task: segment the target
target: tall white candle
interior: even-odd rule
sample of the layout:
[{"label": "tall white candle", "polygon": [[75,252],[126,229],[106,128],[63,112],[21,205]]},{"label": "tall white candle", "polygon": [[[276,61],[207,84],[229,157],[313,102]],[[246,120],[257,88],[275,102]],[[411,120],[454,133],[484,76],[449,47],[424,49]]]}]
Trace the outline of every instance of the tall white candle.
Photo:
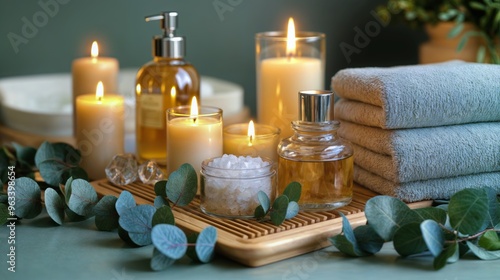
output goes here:
[{"label": "tall white candle", "polygon": [[195,97],[191,106],[183,106],[172,108],[167,111],[167,169],[169,174],[178,169],[182,164],[187,163],[191,164],[199,175],[203,160],[223,155],[223,137],[222,110],[217,108],[205,107],[200,107],[199,113]]},{"label": "tall white candle", "polygon": [[[276,126],[281,129],[281,138],[285,138],[290,136],[294,133],[291,127],[291,122],[298,119],[298,92],[301,90],[324,89],[324,65],[320,55],[317,57],[310,56],[306,57],[301,53],[296,51],[306,49],[302,44],[308,43],[301,40],[296,40],[294,24],[291,18],[288,25],[288,35],[286,49],[286,56],[266,58],[261,60],[257,65],[258,97],[258,121],[261,123]],[[320,53],[321,49],[315,52]],[[277,48],[274,44],[272,47]]]},{"label": "tall white candle", "polygon": [[122,96],[111,94],[104,94],[102,83],[99,83],[95,94],[89,94],[78,96],[76,100],[76,138],[77,144],[82,156],[82,161],[80,165],[88,174],[89,178],[93,180],[98,179],[105,178],[105,168],[112,159],[114,155],[123,153],[124,147],[124,100]]}]

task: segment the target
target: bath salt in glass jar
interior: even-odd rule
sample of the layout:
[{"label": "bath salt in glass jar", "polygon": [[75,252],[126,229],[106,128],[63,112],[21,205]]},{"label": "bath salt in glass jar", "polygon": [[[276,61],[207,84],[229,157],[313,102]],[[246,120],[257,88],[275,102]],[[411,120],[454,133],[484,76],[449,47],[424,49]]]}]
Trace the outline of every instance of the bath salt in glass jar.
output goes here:
[{"label": "bath salt in glass jar", "polygon": [[262,191],[268,195],[272,201],[274,200],[277,182],[275,165],[270,159],[257,157],[228,155],[226,154],[221,157],[209,159],[203,161],[201,171],[201,200],[200,207],[203,212],[210,215],[226,218],[253,218],[255,209],[259,205],[257,192]]}]

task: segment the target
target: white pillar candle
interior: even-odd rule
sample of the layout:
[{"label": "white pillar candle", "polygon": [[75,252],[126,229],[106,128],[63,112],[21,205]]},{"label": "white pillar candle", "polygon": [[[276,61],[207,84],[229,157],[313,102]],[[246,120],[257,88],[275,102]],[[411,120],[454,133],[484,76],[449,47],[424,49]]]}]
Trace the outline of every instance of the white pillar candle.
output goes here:
[{"label": "white pillar candle", "polygon": [[182,164],[187,163],[191,164],[199,175],[201,164],[205,159],[222,156],[223,152],[223,136],[222,109],[211,107],[200,107],[199,112],[196,99],[193,97],[192,106],[181,106],[173,108],[167,110],[167,169],[169,174],[178,169]]},{"label": "white pillar candle", "polygon": [[[281,138],[286,138],[293,134],[291,122],[298,119],[298,91],[303,90],[324,89],[324,35],[320,33],[307,33],[299,38],[295,36],[295,27],[291,18],[288,27],[288,38],[278,36],[278,32],[261,33],[257,38],[262,45],[257,44],[257,103],[258,119],[260,123],[277,126],[281,129]],[[307,45],[315,41],[317,45]]]},{"label": "white pillar candle", "polygon": [[224,154],[232,154],[236,156],[241,156],[264,157],[271,159],[276,164],[278,159],[277,149],[280,139],[280,129],[272,126],[259,124],[254,124],[252,120],[249,123],[235,124],[227,126],[224,130],[224,149],[223,147]]},{"label": "white pillar candle", "polygon": [[124,101],[123,97],[115,94],[104,94],[102,83],[99,83],[95,94],[89,94],[78,96],[76,100],[76,139],[78,148],[81,152],[82,157],[82,161],[80,165],[88,174],[89,178],[93,180],[105,178],[105,168],[112,159],[114,155],[123,153],[124,147]]},{"label": "white pillar candle", "polygon": [[[72,80],[73,102],[73,108],[76,109],[76,98],[83,94],[88,94],[94,92],[96,84],[101,81],[107,92],[116,93],[118,90],[117,81],[119,69],[119,63],[115,58],[105,57],[99,57],[99,51],[97,42],[94,41],[91,49],[91,57],[86,57],[75,59],[72,64]],[[74,120],[76,119],[76,115],[74,112]]]}]

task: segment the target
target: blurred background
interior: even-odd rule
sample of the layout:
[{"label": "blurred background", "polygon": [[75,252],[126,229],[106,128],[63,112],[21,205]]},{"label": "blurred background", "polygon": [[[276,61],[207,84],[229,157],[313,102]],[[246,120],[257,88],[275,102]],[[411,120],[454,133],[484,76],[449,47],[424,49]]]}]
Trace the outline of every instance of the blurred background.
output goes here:
[{"label": "blurred background", "polygon": [[[294,17],[297,30],[323,32],[327,38],[325,89],[330,89],[330,79],[338,70],[351,67],[404,65],[418,63],[418,45],[427,39],[422,31],[413,30],[402,24],[379,25],[381,30],[372,33],[363,44],[355,44],[357,30],[365,30],[366,25],[373,21],[378,22],[373,12],[379,4],[384,4],[385,0],[175,0],[147,0],[143,1],[129,0],[50,0],[28,1],[5,0],[0,2],[0,78],[45,73],[70,73],[73,59],[89,55],[91,43],[96,39],[99,43],[101,56],[110,56],[118,59],[122,68],[138,68],[151,59],[151,37],[161,33],[158,22],[146,23],[143,17],[163,11],[176,11],[180,13],[178,35],[187,37],[187,48],[186,59],[194,65],[201,75],[227,80],[242,85],[245,91],[244,101],[254,116],[256,112],[255,57],[255,33],[277,30],[285,31],[288,17]],[[23,28],[36,20],[38,25],[27,36],[23,36]],[[42,3],[54,5],[50,13],[44,11]]]}]

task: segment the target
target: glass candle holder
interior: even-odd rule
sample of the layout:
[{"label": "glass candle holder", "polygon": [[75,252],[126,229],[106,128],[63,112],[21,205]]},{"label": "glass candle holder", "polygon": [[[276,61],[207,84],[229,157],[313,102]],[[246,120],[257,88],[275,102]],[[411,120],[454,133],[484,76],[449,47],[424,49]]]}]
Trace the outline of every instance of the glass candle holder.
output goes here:
[{"label": "glass candle holder", "polygon": [[[317,89],[324,89],[325,63],[325,52],[326,46],[324,33],[311,32],[298,32],[294,39],[288,39],[286,32],[266,32],[257,34],[255,38],[256,42],[257,111],[258,121],[261,123],[275,126],[281,129],[281,138],[290,137],[293,133],[290,125],[292,121],[297,119],[298,115],[297,95],[300,90]],[[295,43],[290,46],[290,42]]]},{"label": "glass candle holder", "polygon": [[[225,155],[222,157],[214,158],[203,161],[201,172],[201,200],[200,207],[203,212],[210,215],[226,218],[238,218],[242,219],[253,218],[255,209],[259,205],[258,196],[258,191],[264,191],[274,202],[277,181],[275,165],[273,161],[267,158],[262,158],[262,164],[256,168],[227,168],[215,167],[221,165],[215,162],[231,157],[236,158],[234,155]],[[231,165],[226,162],[225,166]],[[250,160],[255,160],[255,157]]]},{"label": "glass candle holder", "polygon": [[191,106],[179,106],[167,110],[167,173],[169,174],[178,169],[182,164],[187,163],[191,164],[199,176],[199,171],[203,160],[223,155],[223,133],[222,110],[215,107],[202,106],[197,110],[197,114],[192,114],[191,110]]},{"label": "glass candle holder", "polygon": [[257,156],[270,158],[275,164],[278,160],[277,149],[280,139],[280,129],[269,125],[257,124],[253,124],[253,136],[251,126],[247,123],[236,124],[230,125],[224,128],[223,150],[225,154],[232,154],[238,156]]}]

